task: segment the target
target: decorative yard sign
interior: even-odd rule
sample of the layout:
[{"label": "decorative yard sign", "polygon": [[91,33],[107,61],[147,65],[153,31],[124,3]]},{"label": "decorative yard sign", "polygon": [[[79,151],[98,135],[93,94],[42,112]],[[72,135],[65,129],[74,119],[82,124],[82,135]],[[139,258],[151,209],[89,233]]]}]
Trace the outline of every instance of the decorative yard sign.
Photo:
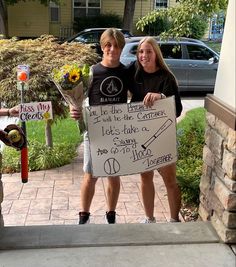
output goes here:
[{"label": "decorative yard sign", "polygon": [[173,163],[177,160],[176,137],[176,122],[174,97],[170,97],[165,99],[159,100],[150,108],[146,107],[140,102],[133,103],[98,106],[92,106],[86,107],[86,114],[88,125],[88,132],[89,136],[94,176],[110,176],[134,174],[151,170]]},{"label": "decorative yard sign", "polygon": [[19,111],[19,117],[21,121],[38,120],[48,120],[53,118],[52,109],[52,105],[50,101],[46,101],[48,102],[38,102],[26,103],[20,104]]}]

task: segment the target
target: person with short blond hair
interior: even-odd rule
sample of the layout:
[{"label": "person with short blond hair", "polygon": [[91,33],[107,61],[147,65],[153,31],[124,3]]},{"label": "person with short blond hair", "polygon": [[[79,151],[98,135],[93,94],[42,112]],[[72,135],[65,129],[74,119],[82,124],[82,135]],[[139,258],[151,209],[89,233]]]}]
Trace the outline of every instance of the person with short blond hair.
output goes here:
[{"label": "person with short blond hair", "polygon": [[[88,91],[88,95],[89,105],[101,105],[121,103],[127,103],[127,88],[125,80],[126,74],[126,70],[124,65],[120,63],[120,56],[125,43],[124,35],[118,30],[113,28],[109,28],[102,33],[100,40],[103,56],[102,61],[91,67],[92,76]],[[94,177],[93,174],[91,158],[90,145],[87,132],[85,132],[84,137],[84,176],[81,188],[81,204],[82,208],[79,214],[79,224],[84,224],[89,223],[90,215],[90,207],[95,191],[95,186],[98,177]],[[108,177],[107,198],[107,210],[105,216],[106,222],[113,225],[116,221],[116,207],[120,190],[120,179],[119,175],[114,177]],[[71,105],[70,110],[70,114],[72,118],[78,119],[81,115],[81,111],[76,110]]]}]

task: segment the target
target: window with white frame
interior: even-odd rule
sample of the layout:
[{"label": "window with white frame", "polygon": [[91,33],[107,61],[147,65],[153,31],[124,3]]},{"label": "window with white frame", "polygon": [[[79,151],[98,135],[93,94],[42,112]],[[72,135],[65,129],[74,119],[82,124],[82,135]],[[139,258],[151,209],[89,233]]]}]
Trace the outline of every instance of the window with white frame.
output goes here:
[{"label": "window with white frame", "polygon": [[59,5],[55,4],[54,2],[50,1],[50,6],[49,4],[50,10],[50,21],[53,22],[59,22],[60,18],[59,17]]},{"label": "window with white frame", "polygon": [[155,8],[158,8],[156,9],[161,8],[167,8],[168,6],[168,0],[155,0]]},{"label": "window with white frame", "polygon": [[100,14],[101,4],[101,0],[75,0],[73,1],[74,5],[74,8],[73,6],[74,12],[74,19],[80,17],[91,16],[95,16]]}]

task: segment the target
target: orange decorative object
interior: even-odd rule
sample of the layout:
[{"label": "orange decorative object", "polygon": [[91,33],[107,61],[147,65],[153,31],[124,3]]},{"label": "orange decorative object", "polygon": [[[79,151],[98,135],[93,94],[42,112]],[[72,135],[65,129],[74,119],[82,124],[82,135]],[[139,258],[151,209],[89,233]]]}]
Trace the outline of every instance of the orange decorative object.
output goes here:
[{"label": "orange decorative object", "polygon": [[28,78],[28,76],[26,72],[19,72],[17,76],[18,80],[22,81],[26,81]]}]

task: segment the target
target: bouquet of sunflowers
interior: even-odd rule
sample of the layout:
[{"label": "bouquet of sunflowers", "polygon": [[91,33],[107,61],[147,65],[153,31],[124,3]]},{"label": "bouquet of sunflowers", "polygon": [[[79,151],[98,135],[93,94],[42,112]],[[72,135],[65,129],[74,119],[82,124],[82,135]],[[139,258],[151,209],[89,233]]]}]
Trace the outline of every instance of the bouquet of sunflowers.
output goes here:
[{"label": "bouquet of sunflowers", "polygon": [[[86,64],[80,67],[76,64],[70,64],[72,65],[67,64],[58,69],[53,69],[52,75],[52,79],[57,88],[60,92],[68,104],[71,105],[80,111],[82,108],[84,97],[87,90],[89,75],[90,69],[88,65]],[[85,129],[85,124],[82,115],[79,121],[79,125],[80,133],[83,133]]]}]

